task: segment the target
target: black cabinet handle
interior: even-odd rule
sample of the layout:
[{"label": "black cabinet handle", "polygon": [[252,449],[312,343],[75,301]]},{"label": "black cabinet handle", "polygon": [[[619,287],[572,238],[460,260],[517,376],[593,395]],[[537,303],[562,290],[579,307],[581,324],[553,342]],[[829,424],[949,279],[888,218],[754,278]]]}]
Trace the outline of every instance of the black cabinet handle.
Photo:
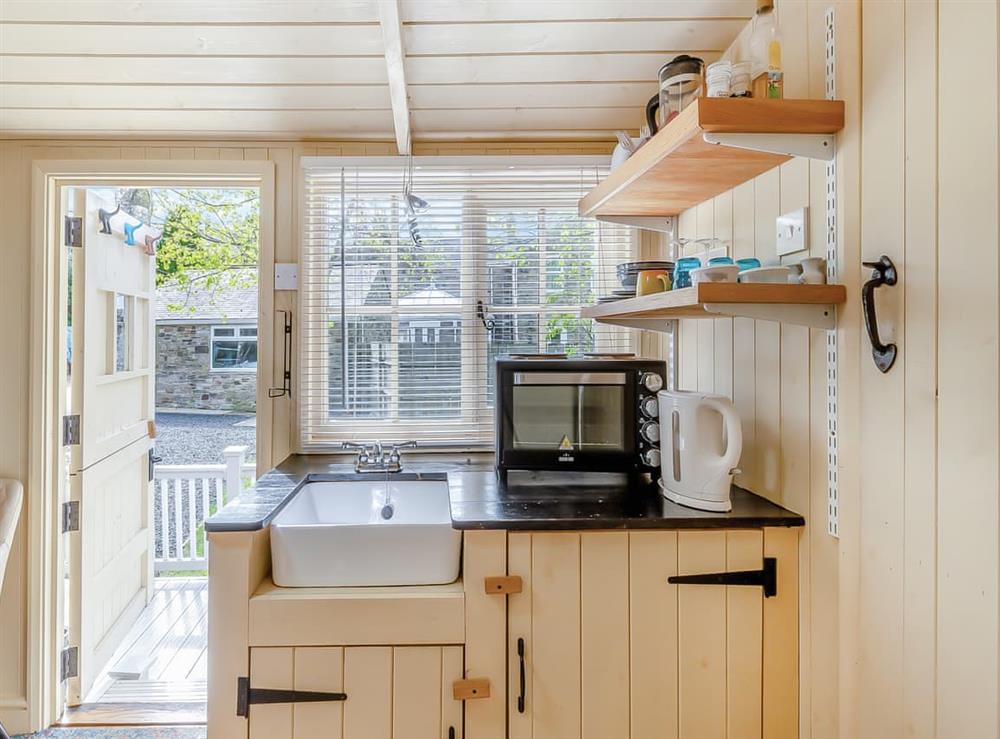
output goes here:
[{"label": "black cabinet handle", "polygon": [[883,373],[887,373],[893,365],[897,355],[897,347],[894,343],[884,344],[880,338],[878,328],[874,296],[875,289],[884,285],[894,286],[897,281],[897,274],[895,266],[888,256],[882,255],[877,262],[863,262],[863,265],[873,269],[871,278],[862,286],[862,305],[865,324],[872,348],[873,358],[877,368]]},{"label": "black cabinet handle", "polygon": [[772,597],[777,595],[776,566],[776,558],[766,557],[763,560],[763,566],[761,570],[727,572],[674,576],[669,576],[667,582],[673,584],[699,584],[718,585],[759,586],[763,588],[764,597]]},{"label": "black cabinet handle", "polygon": [[525,711],[525,660],[524,638],[518,638],[517,645],[517,652],[519,659],[520,668],[519,679],[519,684],[520,692],[517,701],[517,708],[518,712],[523,714]]},{"label": "black cabinet handle", "polygon": [[456,739],[456,731],[454,727],[452,726],[453,727],[449,727],[448,734],[448,739]]}]

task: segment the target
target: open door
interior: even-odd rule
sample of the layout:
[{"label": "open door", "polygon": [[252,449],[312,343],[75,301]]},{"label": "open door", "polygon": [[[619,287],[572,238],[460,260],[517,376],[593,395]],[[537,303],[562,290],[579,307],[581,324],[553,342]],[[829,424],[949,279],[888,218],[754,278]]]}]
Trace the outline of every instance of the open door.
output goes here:
[{"label": "open door", "polygon": [[68,408],[63,431],[69,455],[68,505],[64,506],[64,529],[68,529],[69,583],[66,640],[63,662],[67,705],[77,705],[83,701],[99,671],[149,600],[152,588],[151,509],[150,483],[154,410],[154,347],[153,314],[155,258],[145,252],[141,231],[135,246],[128,245],[121,225],[134,221],[121,212],[109,218],[116,205],[103,199],[98,192],[74,187],[59,201],[72,204],[73,214],[81,218],[73,251],[71,344],[72,366]]}]

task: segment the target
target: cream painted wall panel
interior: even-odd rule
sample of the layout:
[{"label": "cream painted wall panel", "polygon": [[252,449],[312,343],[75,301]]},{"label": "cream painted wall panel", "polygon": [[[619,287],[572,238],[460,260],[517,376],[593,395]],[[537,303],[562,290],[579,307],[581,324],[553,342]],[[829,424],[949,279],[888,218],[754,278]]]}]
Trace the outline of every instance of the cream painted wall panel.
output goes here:
[{"label": "cream painted wall panel", "polygon": [[[714,328],[714,367],[713,390],[717,394],[733,399],[734,365],[734,339],[733,335],[734,319],[725,318],[712,321]],[[735,258],[733,240],[733,192],[729,191],[714,198],[714,236],[727,244],[730,256]]]},{"label": "cream painted wall panel", "polygon": [[[904,508],[902,436],[899,432],[903,411],[904,388],[901,367],[905,365],[906,355],[900,357],[895,371],[882,375],[874,366],[866,345],[861,356],[861,469],[879,473],[862,473],[860,533],[864,563],[860,575],[858,626],[861,649],[859,673],[864,676],[864,688],[860,691],[859,722],[863,731],[873,736],[902,735],[904,723],[901,682],[904,666],[902,636],[903,612],[903,522]],[[905,166],[904,137],[904,7],[902,3],[866,3],[863,8],[864,32],[862,167],[862,246],[864,258],[875,259],[882,253],[892,256],[905,282],[903,176]],[[881,331],[888,337],[902,337],[902,291],[886,289],[877,296]]]},{"label": "cream painted wall panel", "polygon": [[[997,735],[998,653],[998,436],[997,384],[998,286],[997,162],[998,154],[997,5],[993,3],[947,1],[939,4],[938,240],[948,253],[938,272],[938,478],[937,647],[938,735],[944,739],[951,736],[977,738]],[[953,269],[954,264],[976,265],[966,272]]]},{"label": "cream painted wall panel", "polygon": [[[755,366],[755,338],[756,320],[736,317],[733,321],[733,399],[741,419],[744,451],[740,463],[741,474],[736,477],[738,483],[752,489],[757,487],[758,464],[754,451],[756,447],[755,420],[756,412],[755,401],[756,389]],[[755,200],[755,184],[752,180],[733,189],[733,256],[738,259],[755,256],[755,218],[754,214]]]},{"label": "cream painted wall panel", "polygon": [[[698,320],[689,322],[694,326],[697,337],[697,373],[696,390],[713,394],[714,390],[716,361],[715,356],[715,320]],[[695,215],[695,239],[709,239],[714,237],[714,200],[709,200],[693,208]]]},{"label": "cream painted wall panel", "polygon": [[[751,451],[756,472],[755,491],[781,503],[780,392],[780,324],[767,321],[757,321],[755,327],[755,445]],[[780,171],[776,169],[755,178],[755,216],[754,235],[755,255],[764,263],[775,260],[775,222],[779,214]]]},{"label": "cream painted wall panel", "polygon": [[937,57],[926,52],[937,45],[937,7],[932,3],[908,0],[905,9],[905,139],[906,157],[905,186],[906,280],[902,287],[905,299],[904,325],[905,363],[902,368],[906,394],[904,401],[904,565],[906,573],[903,596],[905,618],[902,635],[904,655],[903,710],[909,735],[918,739],[933,739],[936,735],[936,604],[937,444],[936,432],[937,348],[937,110]]}]

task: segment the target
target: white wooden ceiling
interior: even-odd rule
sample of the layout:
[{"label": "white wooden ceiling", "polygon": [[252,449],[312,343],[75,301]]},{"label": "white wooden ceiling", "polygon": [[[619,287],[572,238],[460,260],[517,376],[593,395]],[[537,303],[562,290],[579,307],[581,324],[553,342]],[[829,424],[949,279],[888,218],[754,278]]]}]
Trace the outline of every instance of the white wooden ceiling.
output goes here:
[{"label": "white wooden ceiling", "polygon": [[[210,135],[403,139],[408,121],[414,140],[513,138],[581,139],[607,135],[616,128],[638,128],[645,102],[656,90],[657,68],[675,54],[689,52],[711,61],[730,44],[752,14],[755,0],[0,0],[0,132],[9,135]],[[393,64],[393,40],[401,47],[402,65]]]}]

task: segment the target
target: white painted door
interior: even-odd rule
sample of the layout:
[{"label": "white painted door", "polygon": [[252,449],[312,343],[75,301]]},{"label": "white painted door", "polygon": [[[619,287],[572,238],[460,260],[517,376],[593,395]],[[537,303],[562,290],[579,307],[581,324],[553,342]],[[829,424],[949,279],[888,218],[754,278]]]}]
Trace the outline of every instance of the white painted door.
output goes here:
[{"label": "white painted door", "polygon": [[462,703],[452,697],[452,684],[463,677],[463,655],[461,646],[367,646],[363,647],[271,647],[251,649],[250,688],[335,693],[347,695],[343,701],[254,704],[249,706],[249,739],[457,739],[462,738]]},{"label": "white painted door", "polygon": [[150,597],[152,581],[150,466],[154,412],[154,258],[144,252],[141,231],[137,246],[126,245],[121,224],[136,222],[120,213],[112,219],[112,233],[103,233],[99,210],[114,211],[114,205],[94,191],[74,188],[69,193],[74,213],[83,217],[81,247],[74,249],[72,281],[72,363],[69,414],[80,417],[78,443],[70,443],[70,500],[79,505],[79,531],[68,534],[69,572],[68,646],[77,648],[78,674],[66,683],[66,702],[72,706],[83,701],[96,676]]}]

